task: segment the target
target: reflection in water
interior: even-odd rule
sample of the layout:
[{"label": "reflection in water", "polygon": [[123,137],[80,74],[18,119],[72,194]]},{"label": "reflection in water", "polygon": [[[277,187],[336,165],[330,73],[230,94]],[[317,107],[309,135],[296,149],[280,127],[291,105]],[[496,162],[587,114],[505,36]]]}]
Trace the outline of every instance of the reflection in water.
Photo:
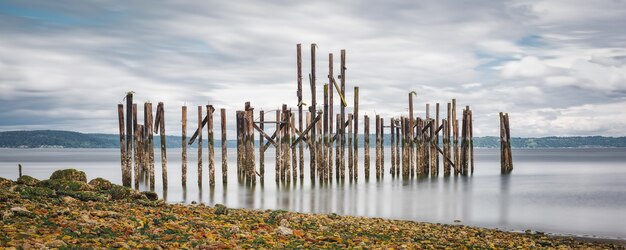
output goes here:
[{"label": "reflection in water", "polygon": [[[334,178],[330,183],[321,183],[308,177],[309,171],[305,167],[305,177],[276,185],[273,168],[267,168],[263,183],[258,177],[256,186],[249,186],[238,181],[234,162],[228,162],[232,170],[227,183],[220,185],[221,178],[216,179],[216,187],[190,185],[182,188],[181,181],[180,155],[173,149],[168,159],[169,189],[162,189],[160,168],[155,169],[156,178],[155,188],[161,197],[172,203],[182,202],[186,203],[199,202],[209,205],[220,203],[233,208],[268,209],[282,209],[307,213],[332,213],[452,224],[456,220],[461,220],[461,224],[520,230],[528,229],[558,233],[593,234],[609,237],[626,237],[626,215],[623,211],[626,207],[626,149],[604,149],[514,150],[516,168],[512,175],[500,176],[498,149],[479,149],[475,150],[476,166],[474,176],[468,177],[455,176],[432,178],[394,178],[387,176],[379,180],[375,179],[375,169],[371,168],[370,179],[362,178],[356,181]],[[87,173],[88,178],[102,177],[116,183],[122,183],[119,171],[119,151],[112,149],[92,149],[86,150],[64,149],[0,149],[0,177],[17,179],[15,168],[17,160],[25,166],[24,173],[44,180],[56,169],[74,167]],[[140,174],[140,191],[149,190],[148,176]],[[188,172],[187,180],[198,180],[194,170]],[[364,176],[363,164],[358,167],[359,176]],[[266,166],[275,164],[269,156],[266,160]],[[188,163],[197,162],[193,155],[189,155]],[[221,171],[221,164],[217,164],[215,172]],[[220,155],[216,155],[216,162],[221,162]]]}]

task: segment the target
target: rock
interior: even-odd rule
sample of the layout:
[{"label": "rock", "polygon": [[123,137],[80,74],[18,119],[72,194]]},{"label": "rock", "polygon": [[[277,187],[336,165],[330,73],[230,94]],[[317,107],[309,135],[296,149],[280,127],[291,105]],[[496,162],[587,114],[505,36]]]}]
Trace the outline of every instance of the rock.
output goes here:
[{"label": "rock", "polygon": [[93,187],[96,190],[108,190],[112,188],[113,186],[113,184],[109,181],[105,179],[101,178],[95,178],[89,182],[89,185]]},{"label": "rock", "polygon": [[218,215],[226,215],[228,214],[228,210],[227,207],[221,204],[216,204],[215,207],[215,214]]},{"label": "rock", "polygon": [[280,226],[287,227],[291,226],[290,225],[289,223],[286,219],[282,219],[280,222]]},{"label": "rock", "polygon": [[110,200],[110,196],[103,194],[91,191],[63,191],[65,192],[60,192],[60,194],[66,195],[79,200],[84,201],[93,201],[102,202]]},{"label": "rock", "polygon": [[156,192],[149,191],[148,191],[141,192],[142,195],[149,200],[154,201],[158,200],[158,194],[154,193]]},{"label": "rock", "polygon": [[26,209],[22,207],[13,207],[9,210],[14,214],[12,215],[20,216],[24,216],[29,217],[33,216],[33,213]]},{"label": "rock", "polygon": [[87,179],[86,174],[82,171],[81,171],[74,169],[65,169],[63,170],[58,170],[53,173],[50,177],[50,180],[60,180],[77,181],[86,183]]},{"label": "rock", "polygon": [[27,185],[30,186],[34,186],[38,184],[41,181],[33,177],[26,175],[22,175],[24,176],[19,177],[17,181],[17,184]]},{"label": "rock", "polygon": [[7,188],[7,189],[14,185],[13,181],[5,178],[0,177],[0,188]]},{"label": "rock", "polygon": [[67,180],[60,180],[57,179],[53,180],[46,180],[39,182],[39,186],[47,187],[57,191],[91,191],[93,188],[88,184],[84,182]]},{"label": "rock", "polygon": [[94,220],[92,220],[89,215],[90,214],[84,213],[82,214],[81,214],[80,218],[85,222],[89,224],[95,224],[98,222]]},{"label": "rock", "polygon": [[64,196],[62,199],[64,203],[73,203],[79,201],[77,200],[76,199],[69,196]]},{"label": "rock", "polygon": [[289,228],[281,226],[280,226],[276,229],[276,233],[280,234],[281,235],[291,235],[293,234],[293,230]]},{"label": "rock", "polygon": [[121,217],[122,216],[118,213],[113,211],[101,211],[97,210],[99,211],[93,211],[92,210],[91,215],[98,217],[102,217],[117,218]]},{"label": "rock", "polygon": [[50,248],[60,248],[67,247],[67,244],[63,241],[58,239],[56,240],[52,240],[46,243],[46,246]]},{"label": "rock", "polygon": [[49,188],[45,187],[41,187],[37,186],[33,187],[29,186],[19,186],[14,190],[20,193],[20,194],[22,198],[33,199],[35,200],[40,199],[47,197],[56,197],[57,193],[53,190]]},{"label": "rock", "polygon": [[122,186],[113,184],[111,188],[108,190],[104,191],[104,193],[107,193],[111,195],[111,199],[116,200],[121,200],[133,198],[134,195],[139,193],[138,192],[129,188]]}]

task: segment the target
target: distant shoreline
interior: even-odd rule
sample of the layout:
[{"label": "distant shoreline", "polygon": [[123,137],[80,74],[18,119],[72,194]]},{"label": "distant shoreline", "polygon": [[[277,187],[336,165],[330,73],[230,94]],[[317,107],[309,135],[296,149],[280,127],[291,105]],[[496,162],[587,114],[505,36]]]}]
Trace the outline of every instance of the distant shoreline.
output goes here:
[{"label": "distant shoreline", "polygon": [[[119,148],[119,135],[115,134],[82,133],[69,131],[43,130],[37,130],[33,131],[10,131],[0,132],[0,148]],[[565,137],[549,136],[551,137],[530,138],[512,137],[512,148],[520,149],[527,148],[626,148],[626,137],[585,136]],[[486,136],[484,137],[474,137],[473,142],[475,148],[500,148],[499,138],[494,136]],[[181,148],[182,136],[166,136],[167,148]],[[227,148],[236,148],[237,140],[227,140]],[[389,146],[391,142],[391,136],[388,134],[384,134],[384,145]],[[218,137],[214,144],[216,148],[221,148],[221,142]],[[155,147],[160,148],[160,139],[155,141]],[[375,138],[371,134],[370,142],[375,142]],[[363,135],[359,134],[359,141],[363,141]],[[195,142],[188,148],[196,148]],[[370,143],[373,148],[375,143]],[[358,143],[361,147],[364,143]],[[258,141],[254,144],[258,145]]]}]

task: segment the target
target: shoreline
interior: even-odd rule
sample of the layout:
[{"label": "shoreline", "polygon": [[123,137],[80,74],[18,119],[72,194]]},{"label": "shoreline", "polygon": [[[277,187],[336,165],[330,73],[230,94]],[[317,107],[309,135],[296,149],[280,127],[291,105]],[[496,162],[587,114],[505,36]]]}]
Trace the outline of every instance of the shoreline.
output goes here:
[{"label": "shoreline", "polygon": [[271,248],[430,248],[434,247],[463,248],[562,248],[625,249],[626,241],[618,240],[560,236],[538,233],[519,233],[461,225],[441,224],[329,214],[309,214],[275,210],[256,210],[228,208],[218,204],[213,207],[203,205],[167,204],[152,192],[140,192],[113,184],[97,177],[88,183],[84,173],[76,170],[61,170],[55,172],[49,180],[40,181],[24,175],[15,182],[0,177],[0,214],[2,218],[0,229],[0,247],[15,248],[68,248],[75,247],[112,248]]}]

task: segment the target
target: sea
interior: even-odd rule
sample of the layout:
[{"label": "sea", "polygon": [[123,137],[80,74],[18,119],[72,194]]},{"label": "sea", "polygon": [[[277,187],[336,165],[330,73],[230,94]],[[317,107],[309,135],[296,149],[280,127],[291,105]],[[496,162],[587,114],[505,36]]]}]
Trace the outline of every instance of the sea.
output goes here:
[{"label": "sea", "polygon": [[[255,186],[246,185],[237,179],[236,148],[228,148],[227,183],[222,180],[221,149],[215,149],[215,187],[209,187],[207,148],[203,150],[202,187],[198,186],[197,149],[189,149],[187,163],[187,184],[184,189],[181,181],[182,165],[180,149],[167,149],[168,188],[163,188],[160,150],[155,149],[155,191],[169,203],[200,203],[208,205],[222,204],[232,208],[261,209],[279,209],[305,213],[332,214],[372,217],[435,223],[467,225],[511,231],[533,231],[559,235],[620,239],[626,239],[626,148],[513,149],[514,171],[508,175],[501,175],[499,149],[475,149],[475,171],[469,176],[444,176],[440,165],[439,177],[397,179],[389,173],[391,157],[388,147],[385,157],[384,176],[377,180],[375,176],[374,149],[371,150],[370,179],[365,179],[362,147],[359,152],[358,181],[332,179],[328,184],[310,180],[308,158],[305,154],[304,178],[282,183],[275,181],[275,151],[268,149],[265,154],[264,181],[258,179]],[[23,174],[46,180],[55,170],[73,168],[85,171],[89,179],[101,177],[121,185],[120,149],[76,149],[46,148],[42,149],[0,149],[0,177],[17,180],[19,163],[23,166]],[[140,189],[149,191],[149,186],[142,179]],[[256,167],[259,172],[258,151],[256,151]]]}]

